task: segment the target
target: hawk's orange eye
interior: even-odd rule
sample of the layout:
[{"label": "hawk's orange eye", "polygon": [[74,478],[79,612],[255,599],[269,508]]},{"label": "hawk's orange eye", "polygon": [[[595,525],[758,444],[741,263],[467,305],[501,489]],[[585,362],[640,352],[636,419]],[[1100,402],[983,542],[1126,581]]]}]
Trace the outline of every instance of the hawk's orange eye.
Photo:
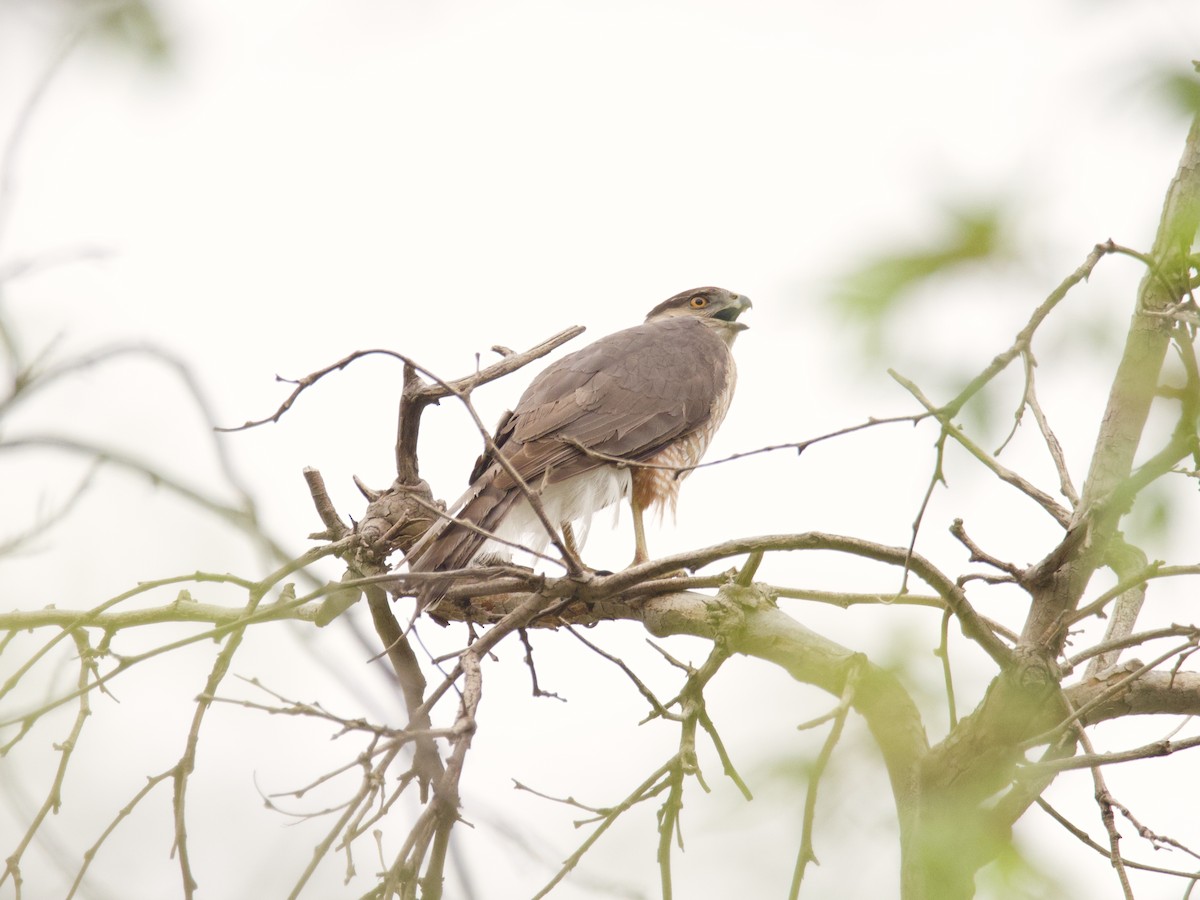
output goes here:
[{"label": "hawk's orange eye", "polygon": [[690,307],[694,309],[702,309],[706,307],[709,302],[708,298],[701,296],[691,298],[690,303]]}]

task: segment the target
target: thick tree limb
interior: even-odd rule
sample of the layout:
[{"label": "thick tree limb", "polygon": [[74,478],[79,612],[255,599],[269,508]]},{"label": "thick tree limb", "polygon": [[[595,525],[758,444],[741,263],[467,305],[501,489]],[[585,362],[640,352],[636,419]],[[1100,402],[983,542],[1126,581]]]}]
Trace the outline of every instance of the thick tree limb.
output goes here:
[{"label": "thick tree limb", "polygon": [[1187,288],[1186,277],[1175,284],[1172,275],[1186,268],[1186,259],[1200,223],[1200,116],[1192,123],[1177,173],[1167,192],[1157,236],[1150,255],[1153,262],[1142,281],[1124,351],[1115,375],[1089,469],[1071,525],[1062,546],[1070,550],[1059,559],[1056,551],[1049,556],[1056,564],[1040,567],[1040,584],[1034,586],[1034,602],[1022,633],[1022,641],[1058,655],[1065,636],[1059,623],[1075,608],[1125,510],[1110,503],[1099,509],[1131,475],[1134,458],[1153,402],[1170,338],[1171,322],[1145,313],[1170,307]]},{"label": "thick tree limb", "polygon": [[[1127,686],[1121,693],[1090,709],[1082,720],[1088,725],[1130,715],[1200,715],[1200,672],[1181,672],[1153,671],[1147,673]],[[1095,679],[1065,689],[1064,693],[1075,708],[1084,708],[1107,691],[1127,674],[1126,667],[1137,667],[1131,662]]]}]

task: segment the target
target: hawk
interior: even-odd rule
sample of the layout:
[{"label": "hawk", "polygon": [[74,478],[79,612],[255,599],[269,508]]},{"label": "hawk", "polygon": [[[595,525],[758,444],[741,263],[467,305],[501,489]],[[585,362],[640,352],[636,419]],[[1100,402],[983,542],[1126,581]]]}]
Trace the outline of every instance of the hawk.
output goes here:
[{"label": "hawk", "polygon": [[[581,521],[583,537],[594,513],[627,498],[632,504],[636,548],[633,565],[648,560],[642,514],[653,507],[674,509],[682,479],[701,458],[729,408],[737,377],[731,347],[738,333],[748,327],[736,319],[752,305],[747,297],[716,287],[701,287],[677,294],[652,309],[643,324],[608,335],[550,365],[533,380],[514,409],[502,419],[493,439],[497,449],[540,501],[550,521],[563,527],[565,539],[573,541],[571,523]],[[442,571],[467,567],[480,556],[507,555],[505,541],[542,551],[550,537],[518,484],[489,451],[476,462],[457,522],[448,520],[412,552],[410,563],[413,571]],[[621,465],[613,460],[641,463],[657,468]]]}]

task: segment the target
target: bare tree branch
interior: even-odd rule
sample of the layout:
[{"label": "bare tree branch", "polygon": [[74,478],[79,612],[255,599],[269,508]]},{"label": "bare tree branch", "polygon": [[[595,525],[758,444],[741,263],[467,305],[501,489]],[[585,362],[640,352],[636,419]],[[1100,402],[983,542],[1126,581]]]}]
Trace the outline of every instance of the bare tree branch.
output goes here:
[{"label": "bare tree branch", "polygon": [[797,900],[807,865],[811,862],[819,864],[814,851],[812,835],[816,804],[817,791],[821,777],[826,769],[841,735],[848,713],[853,701],[858,678],[858,671],[855,667],[848,675],[839,703],[833,714],[833,725],[810,772],[808,787],[805,798],[801,841],[789,894],[789,900]]},{"label": "bare tree branch", "polygon": [[1088,472],[1063,545],[1067,553],[1053,552],[1039,566],[1041,584],[1023,631],[1023,641],[1059,654],[1064,636],[1058,623],[1074,610],[1124,509],[1104,504],[1130,477],[1134,458],[1155,394],[1170,338],[1170,324],[1141,312],[1165,308],[1179,298],[1174,290],[1165,290],[1160,272],[1176,272],[1181,264],[1180,241],[1185,235],[1190,245],[1200,223],[1200,117],[1192,123],[1177,174],[1168,190],[1159,229],[1150,256],[1153,261],[1139,288],[1137,308],[1113,383]]}]

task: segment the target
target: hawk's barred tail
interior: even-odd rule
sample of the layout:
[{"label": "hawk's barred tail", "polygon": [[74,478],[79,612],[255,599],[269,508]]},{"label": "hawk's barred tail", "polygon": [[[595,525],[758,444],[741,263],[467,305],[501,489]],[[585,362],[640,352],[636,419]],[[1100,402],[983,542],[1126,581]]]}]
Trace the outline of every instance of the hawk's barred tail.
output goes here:
[{"label": "hawk's barred tail", "polygon": [[[435,572],[469,567],[477,553],[487,540],[487,536],[457,523],[447,524],[440,534],[420,552],[416,560],[410,560],[410,568],[415,572]],[[516,491],[507,491],[497,486],[495,478],[486,477],[479,479],[485,483],[479,494],[470,500],[455,518],[474,523],[485,532],[494,533],[513,505],[522,495]],[[442,591],[435,589],[427,595],[422,591],[422,606],[436,600]]]}]

